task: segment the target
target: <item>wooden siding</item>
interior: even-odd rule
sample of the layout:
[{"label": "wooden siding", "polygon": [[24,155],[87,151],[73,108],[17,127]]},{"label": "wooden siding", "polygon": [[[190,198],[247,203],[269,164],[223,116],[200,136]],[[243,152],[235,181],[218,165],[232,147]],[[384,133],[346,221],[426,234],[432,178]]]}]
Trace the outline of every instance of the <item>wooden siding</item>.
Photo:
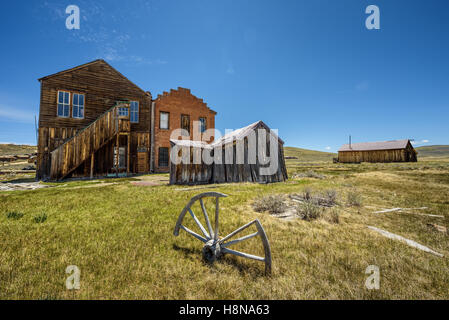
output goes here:
[{"label": "wooden siding", "polygon": [[354,163],[369,162],[374,163],[381,162],[379,163],[398,162],[416,162],[417,160],[416,152],[413,148],[408,147],[404,149],[389,150],[355,151],[339,151],[338,156],[338,161],[342,163]]},{"label": "wooden siding", "polygon": [[75,136],[53,151],[51,153],[51,161],[50,180],[57,180],[62,179],[79,167],[86,160],[95,155],[95,152],[101,148],[112,139],[122,132],[129,132],[130,128],[129,122],[129,118],[118,118],[118,105],[104,114],[90,125],[81,131]]},{"label": "wooden siding", "polygon": [[[123,132],[130,132],[130,168],[132,172],[137,172],[137,147],[145,147],[150,151],[150,121],[151,95],[145,92],[127,79],[103,60],[100,60],[66,71],[40,79],[41,83],[41,95],[38,138],[37,179],[49,179],[51,172],[52,160],[51,152],[75,136],[79,132],[90,125],[114,106],[117,101],[139,101],[139,123],[134,123],[122,121],[119,125],[127,127],[118,128]],[[84,119],[79,119],[72,118],[72,104],[70,108],[70,118],[57,117],[57,99],[58,91],[67,91],[71,93],[71,103],[74,93],[85,94]],[[107,143],[95,152],[94,173],[106,173],[110,171],[113,158],[114,149]],[[78,167],[73,173],[75,177],[90,173],[90,162],[86,161],[82,167]],[[94,138],[100,140],[105,139],[102,135],[106,129],[98,128],[100,136]],[[78,160],[69,158],[70,168],[74,163],[78,164]],[[58,172],[63,166],[58,164],[59,168],[53,172]]]},{"label": "wooden siding", "polygon": [[[98,62],[76,70],[47,78],[41,79],[41,96],[39,122],[39,127],[70,128],[81,129],[87,126],[108,110],[115,105],[116,101],[121,101],[126,100],[139,102],[139,123],[131,123],[131,131],[150,131],[150,107],[151,97],[137,86],[122,76],[113,68],[103,61]],[[70,118],[57,117],[57,99],[58,91],[67,91],[71,93],[71,100],[73,93],[80,93],[85,95],[84,119],[76,119],[71,117],[72,113],[72,106],[70,109]]]},{"label": "wooden siding", "polygon": [[[275,174],[271,175],[260,175],[259,171],[262,166],[257,156],[255,164],[250,164],[248,160],[248,139],[244,137],[244,164],[237,164],[236,155],[236,143],[231,144],[221,147],[218,151],[223,153],[222,158],[224,163],[226,148],[233,147],[233,160],[231,164],[215,164],[208,165],[204,163],[198,164],[193,164],[193,153],[198,152],[198,148],[190,147],[190,164],[178,164],[170,163],[170,184],[185,184],[190,185],[216,183],[245,182],[268,183],[287,181],[288,177],[285,162],[283,147],[282,143],[278,143],[278,168]],[[205,149],[204,152],[211,152],[212,158],[214,153],[218,149],[212,150]],[[269,150],[269,134],[267,134],[267,150]]]}]

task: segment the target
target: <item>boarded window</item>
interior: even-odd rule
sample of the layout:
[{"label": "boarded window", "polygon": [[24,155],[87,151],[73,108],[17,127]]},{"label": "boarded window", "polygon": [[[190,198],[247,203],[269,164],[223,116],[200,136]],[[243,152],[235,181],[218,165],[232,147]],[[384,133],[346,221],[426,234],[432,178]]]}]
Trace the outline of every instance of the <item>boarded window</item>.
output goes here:
[{"label": "boarded window", "polygon": [[114,148],[114,166],[119,167],[117,168],[122,169],[126,168],[126,147],[119,147],[119,153],[117,156],[117,150],[118,149]]},{"label": "boarded window", "polygon": [[202,117],[199,118],[200,124],[200,132],[203,133],[207,130],[206,122],[206,118]]},{"label": "boarded window", "polygon": [[159,160],[158,158],[159,167],[168,167],[169,163],[169,148],[164,147],[160,147],[159,150]]},{"label": "boarded window", "polygon": [[72,109],[72,117],[74,118],[83,119],[84,117],[84,110],[85,98],[84,94],[79,94],[75,93],[73,94]]},{"label": "boarded window", "polygon": [[69,117],[70,105],[70,93],[68,92],[62,91],[58,91],[58,99],[57,116],[60,117]]},{"label": "boarded window", "polygon": [[160,129],[169,129],[169,113],[165,112],[160,112]]},{"label": "boarded window", "polygon": [[132,101],[130,105],[130,121],[134,123],[138,123],[139,121],[139,102],[135,101]]},{"label": "boarded window", "polygon": [[188,134],[186,135],[190,135],[190,116],[188,115],[181,115],[181,129],[186,130]]}]

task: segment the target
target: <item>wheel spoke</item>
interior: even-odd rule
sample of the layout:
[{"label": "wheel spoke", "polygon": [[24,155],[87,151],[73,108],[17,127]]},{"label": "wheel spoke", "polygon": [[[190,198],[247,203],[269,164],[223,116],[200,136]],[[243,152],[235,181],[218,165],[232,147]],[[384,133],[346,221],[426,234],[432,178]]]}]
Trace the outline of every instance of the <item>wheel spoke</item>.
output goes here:
[{"label": "wheel spoke", "polygon": [[206,223],[209,233],[209,238],[211,238],[213,233],[211,224],[205,207],[204,203],[202,199],[199,199],[200,203],[205,219]]},{"label": "wheel spoke", "polygon": [[237,229],[220,240],[220,243],[222,243],[235,235],[240,232],[244,230],[249,227],[257,221],[255,220]]},{"label": "wheel spoke", "polygon": [[207,239],[204,238],[193,231],[182,225],[179,227],[196,238],[205,243],[207,242]]},{"label": "wheel spoke", "polygon": [[227,247],[243,241],[246,240],[247,240],[256,236],[259,235],[259,232],[255,232],[255,233],[245,236],[242,237],[229,242],[225,243],[222,244],[223,247]]},{"label": "wheel spoke", "polygon": [[265,261],[265,258],[264,258],[257,256],[253,255],[238,251],[233,250],[226,248],[222,248],[222,252],[225,253],[227,253],[242,257],[251,259],[261,261]]},{"label": "wheel spoke", "polygon": [[189,208],[188,210],[190,214],[200,229],[201,231],[207,239],[210,239],[210,237],[208,233],[207,233],[205,229],[200,222],[191,209]]},{"label": "wheel spoke", "polygon": [[215,219],[215,226],[214,239],[215,243],[218,239],[219,229],[219,197],[216,197],[216,202]]}]

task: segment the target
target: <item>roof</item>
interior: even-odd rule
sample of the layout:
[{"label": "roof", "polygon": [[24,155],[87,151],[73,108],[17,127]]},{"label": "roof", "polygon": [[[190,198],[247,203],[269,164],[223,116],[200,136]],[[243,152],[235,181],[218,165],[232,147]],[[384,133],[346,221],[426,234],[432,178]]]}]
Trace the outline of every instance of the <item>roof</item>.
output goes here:
[{"label": "roof", "polygon": [[345,143],[339,150],[339,152],[350,151],[369,151],[386,150],[390,150],[405,149],[410,141],[410,140],[407,139],[403,140],[396,140],[388,141],[374,142],[354,143],[350,145]]},{"label": "roof", "polygon": [[150,92],[146,92],[126,77],[108,63],[104,60],[102,59],[98,59],[93,61],[68,69],[52,74],[43,77],[38,79],[38,81],[40,81],[45,80],[49,78],[78,70],[98,63],[102,63],[106,65],[116,72],[120,77],[129,82],[147,95]]},{"label": "roof", "polygon": [[[237,140],[241,140],[248,136],[254,130],[259,129],[262,127],[267,130],[271,129],[262,121],[257,121],[247,126],[233,131],[226,134],[219,139],[212,143],[208,144],[202,141],[183,140],[179,140],[171,139],[170,141],[175,144],[181,146],[188,146],[204,148],[212,148],[216,146],[223,145],[230,143]],[[278,139],[281,144],[284,144],[284,141],[278,137],[278,135],[273,132],[270,132]]]}]

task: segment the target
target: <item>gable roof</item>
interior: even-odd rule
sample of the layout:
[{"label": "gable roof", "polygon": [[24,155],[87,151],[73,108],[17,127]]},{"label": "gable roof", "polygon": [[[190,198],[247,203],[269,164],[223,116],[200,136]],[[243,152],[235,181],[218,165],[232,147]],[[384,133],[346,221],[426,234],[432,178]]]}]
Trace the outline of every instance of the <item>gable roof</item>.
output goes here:
[{"label": "gable roof", "polygon": [[43,77],[38,79],[38,81],[46,80],[47,79],[64,74],[68,73],[87,67],[91,65],[100,64],[104,64],[114,71],[118,76],[127,81],[144,93],[147,94],[147,92],[146,92],[122,74],[103,59],[99,59],[68,69],[52,74]]},{"label": "gable roof", "polygon": [[[182,140],[171,139],[170,141],[175,144],[179,146],[188,146],[208,149],[212,149],[216,146],[224,145],[228,143],[232,143],[232,142],[237,140],[241,140],[248,136],[252,131],[257,129],[264,128],[267,130],[271,129],[262,121],[257,121],[247,126],[233,131],[226,134],[219,139],[215,141],[210,144],[202,141]],[[278,135],[273,132],[271,134],[276,137],[281,144],[284,144],[284,141],[278,137]]]},{"label": "gable roof", "polygon": [[377,142],[369,142],[348,144],[344,144],[339,150],[339,152],[350,151],[369,151],[386,150],[390,150],[405,149],[410,141],[408,138],[404,140],[397,140]]},{"label": "gable roof", "polygon": [[[226,134],[220,138],[220,139],[215,142],[212,143],[214,144],[225,144],[234,140],[241,140],[248,136],[252,132],[257,129],[263,128],[269,131],[271,130],[263,121],[259,120],[259,121],[253,123],[245,127],[238,129],[235,130]],[[283,144],[284,144],[284,141],[277,136],[274,132],[270,132]]]}]

